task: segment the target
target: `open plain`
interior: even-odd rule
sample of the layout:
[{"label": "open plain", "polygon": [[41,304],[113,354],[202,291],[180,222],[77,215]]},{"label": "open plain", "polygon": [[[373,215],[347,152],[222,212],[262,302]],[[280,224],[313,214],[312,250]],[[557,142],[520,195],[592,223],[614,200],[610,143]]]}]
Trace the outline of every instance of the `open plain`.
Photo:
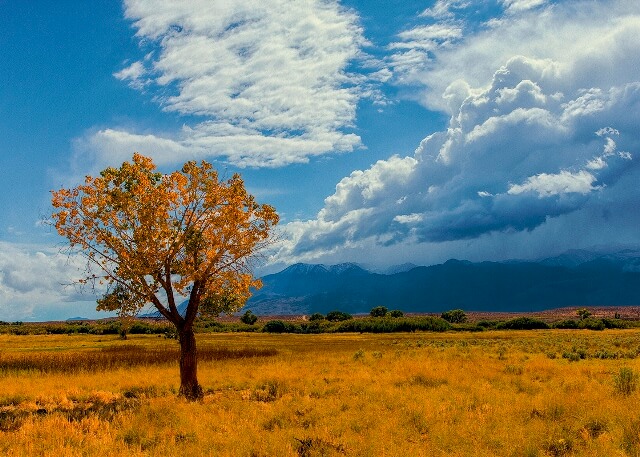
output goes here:
[{"label": "open plain", "polygon": [[301,456],[485,456],[640,455],[640,419],[636,373],[640,371],[640,329],[599,331],[557,330],[379,334],[276,335],[260,333],[199,334],[199,378],[206,392],[202,402],[190,403],[178,398],[177,342],[154,335],[132,335],[124,342],[114,335],[0,335],[0,453],[4,455],[112,456],[121,455]]}]

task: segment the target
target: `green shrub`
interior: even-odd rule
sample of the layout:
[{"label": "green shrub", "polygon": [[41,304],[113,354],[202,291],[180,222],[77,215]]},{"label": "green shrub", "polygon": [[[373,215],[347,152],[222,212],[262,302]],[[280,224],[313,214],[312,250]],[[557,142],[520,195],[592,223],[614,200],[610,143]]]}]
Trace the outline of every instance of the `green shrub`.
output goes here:
[{"label": "green shrub", "polygon": [[549,325],[543,321],[534,318],[526,317],[519,317],[498,323],[495,328],[497,329],[520,330],[543,329],[548,329]]},{"label": "green shrub", "polygon": [[638,380],[638,376],[631,368],[627,367],[622,367],[619,371],[614,377],[614,387],[616,392],[624,396],[628,396],[632,393],[637,389]]},{"label": "green shrub", "polygon": [[393,310],[389,312],[389,316],[395,318],[405,317],[404,316],[404,312],[400,310]]},{"label": "green shrub", "polygon": [[589,310],[585,308],[581,308],[576,311],[576,313],[581,320],[589,318],[592,314]]},{"label": "green shrub", "polygon": [[578,327],[578,322],[572,319],[567,319],[569,320],[564,320],[553,323],[552,327],[558,329],[577,329]]},{"label": "green shrub", "polygon": [[580,319],[578,326],[580,329],[599,330],[605,330],[605,325],[601,319],[588,318]]},{"label": "green shrub", "polygon": [[243,323],[248,325],[252,325],[256,323],[258,319],[258,317],[257,316],[253,314],[251,310],[248,310],[241,316],[240,321]]},{"label": "green shrub", "polygon": [[384,317],[387,315],[388,311],[387,307],[382,306],[378,306],[373,308],[370,310],[370,316],[373,317]]},{"label": "green shrub", "polygon": [[499,321],[481,320],[476,323],[477,328],[478,327],[482,327],[480,328],[488,329],[495,328],[499,323]]},{"label": "green shrub", "polygon": [[319,313],[313,313],[309,318],[310,321],[317,321],[324,320],[325,318],[325,316],[323,314]]},{"label": "green shrub", "polygon": [[338,332],[378,333],[406,332],[423,331],[432,331],[439,332],[446,331],[451,329],[451,325],[442,319],[429,316],[424,317],[404,318],[372,318],[354,319],[340,323],[333,331]]},{"label": "green shrub", "polygon": [[454,309],[442,313],[441,318],[445,320],[450,323],[463,323],[467,321],[467,317],[465,312],[461,309]]},{"label": "green shrub", "polygon": [[292,325],[285,322],[281,320],[269,320],[263,327],[263,332],[272,333],[289,333],[292,329]]},{"label": "green shrub", "polygon": [[332,311],[326,314],[326,320],[333,322],[345,321],[348,320],[352,319],[352,315],[341,311]]},{"label": "green shrub", "polygon": [[621,329],[626,328],[628,327],[625,321],[619,319],[601,318],[602,323],[603,323],[605,328],[610,329]]}]

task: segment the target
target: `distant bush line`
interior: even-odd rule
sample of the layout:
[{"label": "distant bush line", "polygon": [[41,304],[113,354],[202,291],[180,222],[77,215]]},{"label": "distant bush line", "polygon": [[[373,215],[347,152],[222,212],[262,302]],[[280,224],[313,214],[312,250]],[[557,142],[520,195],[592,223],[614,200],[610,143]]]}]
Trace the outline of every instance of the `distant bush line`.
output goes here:
[{"label": "distant bush line", "polygon": [[[581,319],[567,319],[549,323],[533,317],[518,317],[506,320],[482,320],[475,322],[469,322],[443,313],[449,320],[433,316],[405,316],[400,312],[389,312],[380,317],[354,317],[346,313],[335,311],[324,316],[316,312],[307,320],[288,321],[280,320],[263,320],[254,315],[248,320],[244,314],[244,322],[223,322],[210,319],[197,321],[196,332],[251,332],[307,334],[324,333],[385,333],[427,331],[431,332],[460,331],[478,332],[488,330],[584,329],[593,330],[618,329],[640,326],[640,322],[617,319],[588,317]],[[54,323],[31,323],[15,322],[11,323],[0,321],[0,334],[27,335],[50,334],[67,334],[122,335],[123,328],[121,323],[115,320],[85,322],[73,321]],[[152,334],[169,338],[176,338],[174,326],[162,321],[141,319],[134,322],[127,330],[127,334]]]}]

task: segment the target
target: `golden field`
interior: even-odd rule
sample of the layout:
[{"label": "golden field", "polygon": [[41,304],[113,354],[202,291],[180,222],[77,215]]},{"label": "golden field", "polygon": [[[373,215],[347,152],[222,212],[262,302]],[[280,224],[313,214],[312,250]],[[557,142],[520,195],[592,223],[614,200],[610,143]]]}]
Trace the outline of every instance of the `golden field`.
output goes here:
[{"label": "golden field", "polygon": [[[640,392],[634,389],[635,377],[621,379],[621,373],[640,373],[640,329],[594,331],[582,330],[494,331],[475,333],[337,334],[308,335],[248,333],[198,334],[198,341],[204,360],[199,363],[199,379],[207,394],[201,403],[189,403],[176,397],[179,381],[177,363],[154,356],[176,350],[176,341],[149,335],[134,335],[124,342],[116,336],[80,335],[0,335],[0,455],[85,456],[147,455],[236,456],[640,456]],[[136,353],[150,355],[147,365]]]}]

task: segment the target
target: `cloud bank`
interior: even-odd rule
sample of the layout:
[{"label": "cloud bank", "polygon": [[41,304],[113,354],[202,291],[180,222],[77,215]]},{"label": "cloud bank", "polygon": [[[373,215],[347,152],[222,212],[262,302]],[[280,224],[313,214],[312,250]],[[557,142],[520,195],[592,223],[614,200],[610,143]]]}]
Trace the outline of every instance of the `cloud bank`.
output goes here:
[{"label": "cloud bank", "polygon": [[[76,256],[67,256],[60,253],[55,249],[39,246],[23,245],[12,243],[0,242],[0,316],[5,320],[46,320],[54,316],[60,316],[61,309],[69,317],[79,312],[95,314],[95,297],[88,291],[83,291],[71,285],[72,281],[82,276],[84,260]],[[77,301],[91,302],[84,311],[78,311]]]},{"label": "cloud bank", "polygon": [[163,110],[183,116],[186,124],[179,131],[145,134],[125,129],[109,128],[90,133],[77,142],[77,149],[85,158],[92,157],[99,167],[129,158],[133,150],[151,155],[160,163],[175,163],[194,158],[219,158],[239,166],[275,167],[308,161],[310,157],[331,153],[352,151],[362,146],[359,136],[351,132],[354,123],[357,103],[365,91],[358,76],[349,72],[348,67],[361,56],[361,48],[366,44],[356,15],[333,1],[311,0],[249,0],[241,2],[218,0],[196,0],[188,2],[170,2],[155,0],[126,0],[125,15],[132,23],[141,47],[148,52],[143,59],[128,63],[113,75],[133,88],[151,94]]},{"label": "cloud bank", "polygon": [[427,108],[448,113],[451,117],[446,130],[429,134],[410,157],[393,156],[342,179],[314,220],[292,222],[288,227],[288,238],[275,258],[289,262],[333,258],[395,245],[412,246],[459,243],[464,240],[491,239],[493,247],[511,237],[526,242],[518,233],[551,231],[580,232],[584,227],[572,227],[590,213],[597,233],[614,232],[625,227],[608,228],[607,218],[618,217],[616,224],[628,220],[629,204],[640,205],[640,190],[628,184],[640,178],[639,160],[640,82],[636,67],[640,59],[640,5],[630,1],[582,1],[551,4],[541,1],[500,1],[501,13],[479,25],[469,25],[464,16],[474,14],[471,3],[440,1],[421,15],[426,22],[399,34],[397,42],[389,46],[393,84],[413,89],[414,97]]}]

